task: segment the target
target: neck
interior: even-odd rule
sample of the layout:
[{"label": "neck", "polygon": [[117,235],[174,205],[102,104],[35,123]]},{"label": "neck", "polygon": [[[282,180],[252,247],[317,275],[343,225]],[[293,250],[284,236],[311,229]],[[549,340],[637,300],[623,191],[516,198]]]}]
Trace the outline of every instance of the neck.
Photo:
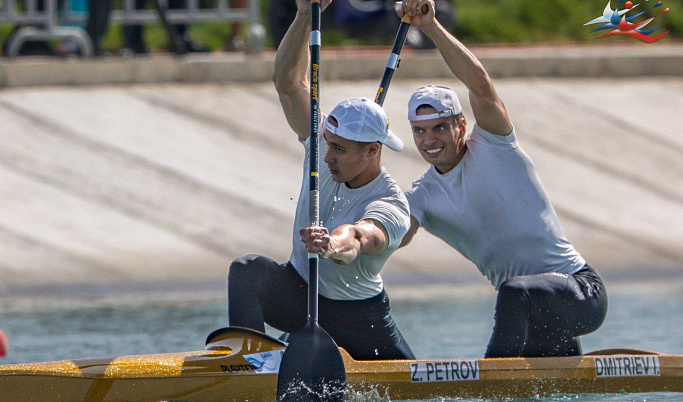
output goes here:
[{"label": "neck", "polygon": [[467,149],[465,145],[458,153],[454,159],[452,163],[443,164],[435,165],[434,166],[438,173],[442,174],[446,174],[457,166],[462,160]]}]

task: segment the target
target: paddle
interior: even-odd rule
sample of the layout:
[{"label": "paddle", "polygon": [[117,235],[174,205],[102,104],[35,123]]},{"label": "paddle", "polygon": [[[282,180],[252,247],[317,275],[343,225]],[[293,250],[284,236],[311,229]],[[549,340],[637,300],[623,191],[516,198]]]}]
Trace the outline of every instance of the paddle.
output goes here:
[{"label": "paddle", "polygon": [[[277,391],[277,401],[343,401],[346,395],[346,374],[343,360],[339,349],[334,341],[318,323],[318,254],[309,254],[308,319],[306,325],[298,332],[293,334],[283,356],[278,376]],[[321,39],[320,28],[321,0],[311,0],[312,26],[310,40],[311,65],[310,110],[310,153],[309,168],[310,172],[309,185],[309,220],[312,226],[319,226],[318,154],[319,111],[319,72]]]},{"label": "paddle", "polygon": [[[402,19],[392,48],[392,52],[388,60],[387,65],[380,84],[375,100],[382,107],[395,69],[398,68],[400,52],[405,43],[406,36],[410,28],[410,24],[412,20],[411,16],[405,14]],[[428,5],[424,4],[420,10],[422,14],[426,14],[428,11]],[[398,10],[401,6],[403,2],[395,2],[395,9]]]},{"label": "paddle", "polygon": [[[399,29],[392,48],[392,52],[390,56],[375,99],[375,102],[382,106],[388,90],[389,85],[394,73],[395,69],[398,68],[400,52],[405,43],[407,33],[409,29],[412,18],[406,14],[402,19]],[[291,335],[290,333],[283,333],[278,339],[284,342],[289,342]],[[422,14],[426,14],[428,11],[428,7],[425,3],[420,10]],[[395,3],[395,9],[397,10],[401,7],[402,3],[401,1]]]}]

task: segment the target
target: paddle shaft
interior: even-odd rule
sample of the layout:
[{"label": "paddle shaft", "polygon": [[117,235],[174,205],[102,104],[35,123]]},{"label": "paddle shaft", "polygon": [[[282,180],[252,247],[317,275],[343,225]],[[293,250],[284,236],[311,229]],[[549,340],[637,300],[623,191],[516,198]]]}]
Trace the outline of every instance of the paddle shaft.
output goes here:
[{"label": "paddle shaft", "polygon": [[[309,43],[311,60],[310,77],[310,150],[309,169],[310,173],[309,184],[309,220],[312,226],[319,226],[319,176],[318,172],[319,162],[318,136],[320,119],[320,102],[319,98],[320,92],[319,84],[320,78],[319,73],[321,38],[320,28],[321,10],[320,0],[311,0],[311,34]],[[319,258],[318,254],[309,253],[308,321],[318,321],[318,278]]]},{"label": "paddle shaft", "polygon": [[[391,54],[388,60],[375,100],[382,107],[393,75],[399,64],[399,59],[400,53],[405,43],[406,37],[413,18],[406,14],[402,19],[393,45]],[[428,11],[428,7],[426,4],[421,7],[421,13],[425,15]],[[396,2],[397,9],[400,8],[400,2]]]},{"label": "paddle shaft", "polygon": [[[346,400],[346,370],[340,350],[332,338],[318,323],[318,280],[319,254],[309,253],[308,319],[303,328],[293,335],[284,352],[278,373],[277,390],[277,401],[282,402],[341,402]],[[309,221],[311,226],[320,226],[319,211],[318,149],[320,116],[319,86],[320,76],[319,71],[321,39],[320,30],[321,0],[311,0],[310,73],[310,130],[309,134],[310,148],[309,171]]]}]

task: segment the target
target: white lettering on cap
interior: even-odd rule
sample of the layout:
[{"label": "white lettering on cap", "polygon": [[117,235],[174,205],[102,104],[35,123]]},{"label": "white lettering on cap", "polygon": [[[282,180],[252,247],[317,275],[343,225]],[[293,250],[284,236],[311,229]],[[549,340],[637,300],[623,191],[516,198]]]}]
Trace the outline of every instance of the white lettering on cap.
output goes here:
[{"label": "white lettering on cap", "polygon": [[421,121],[435,119],[453,116],[455,115],[454,111],[451,109],[446,111],[442,112],[424,115],[416,115],[414,119],[411,121]]}]

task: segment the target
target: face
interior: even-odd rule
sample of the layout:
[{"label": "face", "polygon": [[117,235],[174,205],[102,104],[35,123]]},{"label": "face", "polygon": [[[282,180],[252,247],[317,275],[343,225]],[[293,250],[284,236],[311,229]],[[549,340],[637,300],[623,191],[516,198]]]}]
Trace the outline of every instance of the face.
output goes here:
[{"label": "face", "polygon": [[[466,150],[465,135],[465,120],[463,116],[457,117],[458,116],[418,121],[410,121],[411,125],[414,141],[420,153],[425,161],[435,166],[440,173],[446,173],[455,167],[461,160]],[[417,112],[417,116],[422,115],[438,113],[433,107],[427,106],[421,106]]]},{"label": "face", "polygon": [[[372,158],[378,154],[380,144],[376,143],[364,144],[346,139],[331,133],[325,129],[323,133],[324,138],[328,146],[328,149],[324,157],[324,161],[327,165],[334,181],[341,183],[346,183],[349,188],[357,188],[366,184],[374,178],[369,176]],[[331,121],[332,124],[336,126],[335,122]]]}]

